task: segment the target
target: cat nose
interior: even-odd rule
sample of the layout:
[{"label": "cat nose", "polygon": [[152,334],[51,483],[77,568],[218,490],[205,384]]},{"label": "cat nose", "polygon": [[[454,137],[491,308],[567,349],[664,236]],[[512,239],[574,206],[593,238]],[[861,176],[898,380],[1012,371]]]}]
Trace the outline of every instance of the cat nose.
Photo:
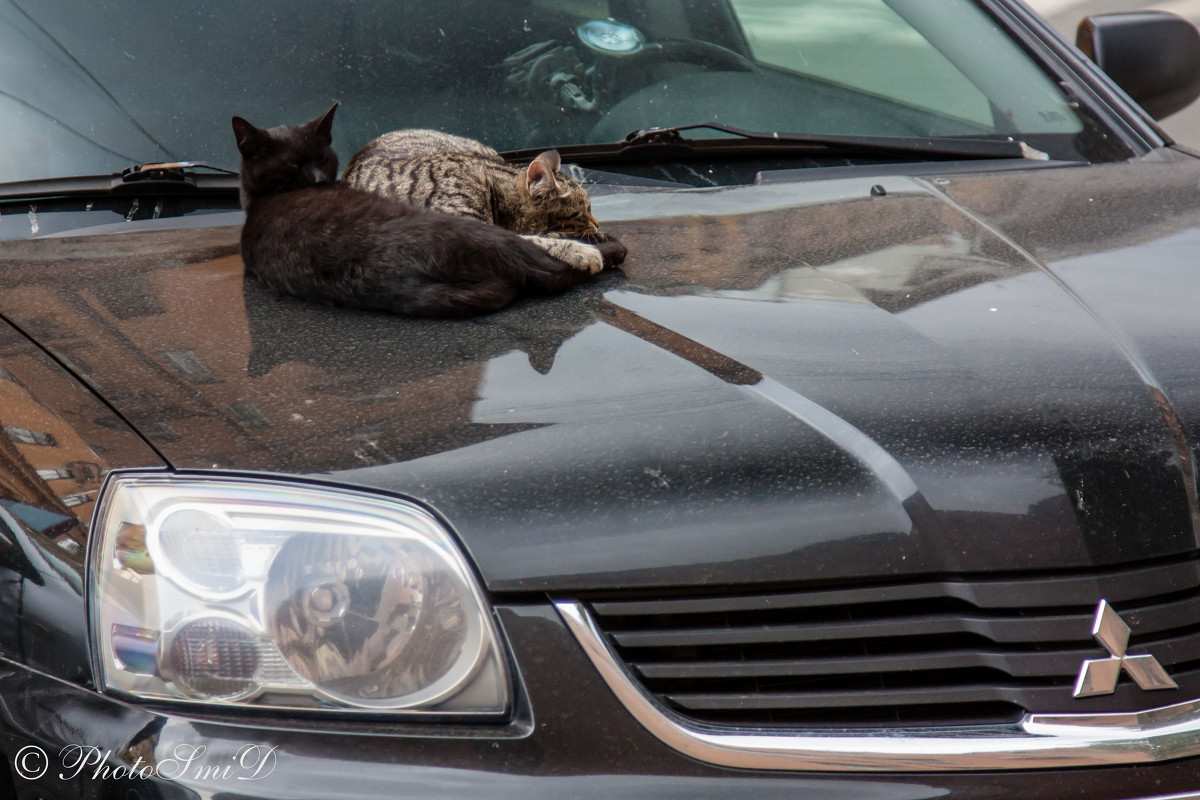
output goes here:
[{"label": "cat nose", "polygon": [[587,219],[589,227],[589,232],[593,232],[598,231],[598,220],[593,216],[595,215],[589,213]]},{"label": "cat nose", "polygon": [[328,182],[328,178],[324,172],[318,166],[312,166],[310,169],[310,174],[314,183],[319,184]]}]

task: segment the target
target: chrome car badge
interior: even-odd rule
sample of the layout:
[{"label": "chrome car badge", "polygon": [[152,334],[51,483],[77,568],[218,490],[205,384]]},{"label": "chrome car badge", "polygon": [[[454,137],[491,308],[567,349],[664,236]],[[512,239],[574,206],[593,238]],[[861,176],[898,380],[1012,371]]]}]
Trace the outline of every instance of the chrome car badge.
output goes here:
[{"label": "chrome car badge", "polygon": [[1178,687],[1152,654],[1126,655],[1131,629],[1108,604],[1106,600],[1101,600],[1098,604],[1092,628],[1092,635],[1110,654],[1109,658],[1087,660],[1082,664],[1074,689],[1074,698],[1080,698],[1111,694],[1116,691],[1121,671],[1125,670],[1142,690],[1174,689]]}]

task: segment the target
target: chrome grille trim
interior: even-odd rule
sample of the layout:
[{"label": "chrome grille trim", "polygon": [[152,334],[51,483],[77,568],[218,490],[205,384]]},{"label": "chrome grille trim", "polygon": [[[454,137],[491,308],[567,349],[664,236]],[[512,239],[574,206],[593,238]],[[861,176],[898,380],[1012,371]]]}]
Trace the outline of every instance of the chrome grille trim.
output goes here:
[{"label": "chrome grille trim", "polygon": [[[756,730],[782,728],[832,731],[1013,725],[1026,713],[1128,713],[1200,696],[1200,558],[1190,554],[1149,564],[1109,566],[1081,573],[982,575],[772,591],[755,587],[688,590],[636,595],[595,592],[579,598],[622,664],[655,701],[697,725]],[[1130,629],[1129,653],[1152,656],[1175,684],[1172,694],[1150,699],[1124,668],[1111,694],[1112,665],[1102,661],[1091,668],[1105,692],[1085,691],[1086,699],[1071,696],[1084,663],[1111,654],[1091,635],[1098,598],[1106,598]]]},{"label": "chrome grille trim", "polygon": [[803,771],[894,772],[936,772],[1035,769],[1150,763],[1200,755],[1200,699],[1135,713],[1079,714],[1026,714],[1017,724],[961,728],[888,728],[833,732],[759,732],[692,724],[658,704],[636,683],[610,649],[582,603],[566,600],[554,602],[556,609],[610,689],[636,720],[660,741],[684,755],[715,765],[736,768]]}]

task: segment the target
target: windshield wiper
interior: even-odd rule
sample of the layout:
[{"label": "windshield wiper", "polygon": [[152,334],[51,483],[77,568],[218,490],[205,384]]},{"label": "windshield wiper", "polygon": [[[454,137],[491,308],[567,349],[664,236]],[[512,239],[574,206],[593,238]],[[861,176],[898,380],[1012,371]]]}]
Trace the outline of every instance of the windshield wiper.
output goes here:
[{"label": "windshield wiper", "polygon": [[156,181],[161,180],[170,182],[191,180],[194,184],[195,170],[207,170],[224,175],[238,176],[237,172],[209,164],[205,162],[179,161],[177,162],[156,162],[128,167],[120,173],[123,182]]},{"label": "windshield wiper", "polygon": [[236,192],[239,183],[236,172],[204,163],[186,162],[161,162],[133,165],[119,172],[105,175],[90,175],[20,181],[0,184],[0,200],[40,199],[89,195],[203,194]]},{"label": "windshield wiper", "polygon": [[[918,160],[1028,159],[1048,160],[1048,156],[1018,140],[1006,139],[824,135],[748,131],[714,122],[702,122],[691,124],[633,131],[621,142],[565,146],[557,148],[564,161],[588,163],[634,159],[656,159],[769,152],[804,155]],[[710,130],[731,135],[718,138],[687,138],[682,133],[691,130]],[[515,160],[536,157],[538,149],[502,153],[505,157]]]}]

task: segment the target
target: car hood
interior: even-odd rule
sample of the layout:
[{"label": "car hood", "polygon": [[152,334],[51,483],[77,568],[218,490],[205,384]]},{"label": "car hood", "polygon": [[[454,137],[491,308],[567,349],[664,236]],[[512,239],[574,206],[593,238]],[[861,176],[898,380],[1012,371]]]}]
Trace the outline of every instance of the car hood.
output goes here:
[{"label": "car hood", "polygon": [[708,190],[615,194],[596,198],[596,213],[631,249],[627,267],[571,292],[470,321],[413,320],[279,299],[243,276],[235,225],[100,235],[72,234],[0,244],[0,311],[81,376],[177,469],[288,473],[394,493],[428,504],[456,531],[491,590],[578,590],[610,587],[786,584],[1005,571],[1060,570],[1151,559],[1198,549],[1192,443],[1200,425],[1199,291],[1192,275],[1200,231],[1197,163],[1167,154],[1129,164],[925,177],[859,175]]}]

